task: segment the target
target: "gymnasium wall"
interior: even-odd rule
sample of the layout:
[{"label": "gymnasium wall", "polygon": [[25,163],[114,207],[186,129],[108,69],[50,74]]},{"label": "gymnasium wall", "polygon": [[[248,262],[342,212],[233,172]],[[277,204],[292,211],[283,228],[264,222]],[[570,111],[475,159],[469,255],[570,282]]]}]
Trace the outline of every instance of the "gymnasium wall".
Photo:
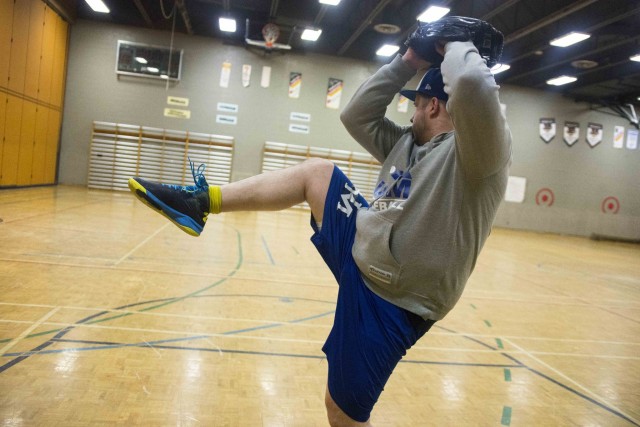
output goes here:
[{"label": "gymnasium wall", "polygon": [[[236,143],[232,179],[237,180],[259,173],[264,142],[269,141],[362,151],[339,123],[339,111],[324,106],[329,77],[344,80],[341,108],[346,104],[362,81],[381,66],[383,62],[367,62],[316,55],[295,53],[266,55],[238,46],[225,45],[218,40],[175,34],[174,47],[184,49],[182,80],[166,86],[166,81],[131,77],[118,77],[115,73],[116,47],[118,39],[151,44],[169,46],[170,33],[82,21],[78,21],[71,29],[68,70],[59,171],[59,183],[86,185],[92,121],[97,120],[234,136]],[[612,143],[614,126],[630,127],[625,120],[602,112],[590,111],[588,105],[575,103],[552,93],[505,86],[500,93],[514,137],[512,175],[528,179],[523,203],[503,203],[496,220],[497,226],[587,236],[594,234],[625,239],[640,239],[640,167],[640,150],[614,149]],[[168,96],[189,98],[190,119],[169,118],[163,115]],[[309,135],[289,132],[290,117],[291,112],[311,114]],[[558,126],[557,136],[548,144],[541,141],[538,128],[541,117],[554,117]],[[231,114],[217,111],[218,102],[238,104],[237,125],[216,123],[216,114]],[[570,148],[562,140],[563,121],[579,121],[581,126],[580,140]],[[588,121],[604,125],[604,141],[593,149],[584,141]],[[300,99],[288,98],[289,74],[292,70],[303,73]],[[406,113],[396,112],[395,103],[388,109],[387,116],[400,124],[409,124],[412,108]],[[229,87],[223,89],[219,84],[222,64],[225,60],[232,64]],[[271,67],[271,82],[268,88],[260,87],[260,76],[263,65]],[[250,87],[242,87],[241,76],[242,64],[252,65]],[[407,85],[413,87],[418,83],[416,78]]]}]

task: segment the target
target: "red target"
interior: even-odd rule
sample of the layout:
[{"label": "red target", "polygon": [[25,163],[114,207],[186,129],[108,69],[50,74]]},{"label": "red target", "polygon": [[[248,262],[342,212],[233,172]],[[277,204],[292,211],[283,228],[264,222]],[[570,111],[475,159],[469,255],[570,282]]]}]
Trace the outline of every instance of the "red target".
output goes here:
[{"label": "red target", "polygon": [[619,200],[615,197],[614,196],[610,196],[603,199],[601,206],[601,211],[604,213],[618,214],[620,208],[620,204]]},{"label": "red target", "polygon": [[536,204],[548,207],[552,206],[555,200],[555,196],[552,190],[548,188],[542,188],[537,192],[535,196]]}]

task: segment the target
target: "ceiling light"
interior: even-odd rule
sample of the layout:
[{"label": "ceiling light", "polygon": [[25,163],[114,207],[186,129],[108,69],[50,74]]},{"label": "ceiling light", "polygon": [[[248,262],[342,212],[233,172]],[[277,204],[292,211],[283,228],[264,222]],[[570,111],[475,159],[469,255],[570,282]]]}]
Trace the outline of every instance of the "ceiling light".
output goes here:
[{"label": "ceiling light", "polygon": [[510,70],[510,65],[498,63],[489,70],[495,75],[508,70],[509,68]]},{"label": "ceiling light", "polygon": [[549,80],[548,79],[547,84],[551,85],[558,86],[574,82],[578,79],[576,77],[568,76],[563,75]]},{"label": "ceiling light", "polygon": [[576,32],[572,32],[559,38],[555,39],[550,42],[551,45],[561,47],[566,47],[582,41],[588,39],[591,35],[587,34]]},{"label": "ceiling light", "polygon": [[148,62],[145,58],[141,57],[136,57],[135,60],[140,63],[143,64],[147,64]]},{"label": "ceiling light", "polygon": [[339,4],[341,0],[320,0],[318,1],[322,4],[325,4],[334,6]]},{"label": "ceiling light", "polygon": [[109,9],[102,0],[85,0],[87,4],[91,7],[93,11],[101,13],[109,13],[110,11]]},{"label": "ceiling light", "polygon": [[236,30],[236,23],[235,19],[225,18],[219,18],[219,29],[224,32],[235,32]]},{"label": "ceiling light", "polygon": [[431,6],[421,14],[417,18],[418,21],[425,22],[432,22],[437,20],[449,13],[450,10],[451,9],[437,6]]},{"label": "ceiling light", "polygon": [[157,73],[159,72],[159,69],[155,67],[147,67],[147,70],[148,72]]},{"label": "ceiling light", "polygon": [[636,55],[630,57],[630,60],[640,62],[640,54],[636,54]]},{"label": "ceiling light", "polygon": [[381,56],[387,57],[392,55],[398,51],[400,46],[394,45],[385,44],[377,50],[376,55]]},{"label": "ceiling light", "polygon": [[319,36],[321,35],[322,31],[321,29],[312,29],[308,28],[303,31],[301,38],[303,40],[315,41],[318,40]]}]

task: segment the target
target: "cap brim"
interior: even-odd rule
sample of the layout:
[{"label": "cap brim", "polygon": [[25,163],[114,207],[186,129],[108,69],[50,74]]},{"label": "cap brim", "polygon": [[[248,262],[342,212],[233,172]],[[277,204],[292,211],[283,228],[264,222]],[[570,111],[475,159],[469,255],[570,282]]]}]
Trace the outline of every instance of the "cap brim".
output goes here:
[{"label": "cap brim", "polygon": [[417,92],[416,90],[402,90],[401,89],[400,94],[412,101],[415,101],[415,99]]}]

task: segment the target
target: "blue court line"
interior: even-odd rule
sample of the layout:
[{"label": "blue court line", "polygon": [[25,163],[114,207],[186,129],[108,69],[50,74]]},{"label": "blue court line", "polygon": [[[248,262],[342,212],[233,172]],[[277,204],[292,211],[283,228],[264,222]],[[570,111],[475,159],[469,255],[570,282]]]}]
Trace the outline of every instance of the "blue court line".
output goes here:
[{"label": "blue court line", "polygon": [[261,235],[263,246],[272,265],[275,265],[275,263],[270,251],[267,243],[263,235]]}]

